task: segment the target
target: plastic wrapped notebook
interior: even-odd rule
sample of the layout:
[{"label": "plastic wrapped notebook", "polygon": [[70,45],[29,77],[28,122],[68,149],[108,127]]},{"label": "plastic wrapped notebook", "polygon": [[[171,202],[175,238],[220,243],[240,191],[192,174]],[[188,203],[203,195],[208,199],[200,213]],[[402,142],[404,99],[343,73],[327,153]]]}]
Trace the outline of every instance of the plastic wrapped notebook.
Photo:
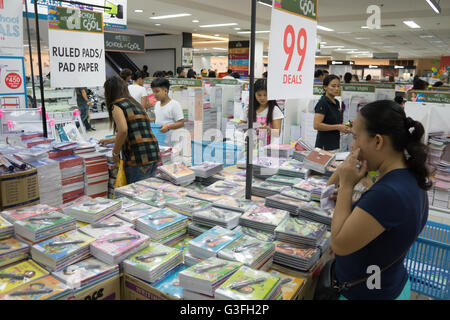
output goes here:
[{"label": "plastic wrapped notebook", "polygon": [[66,300],[72,297],[74,291],[58,279],[51,275],[48,275],[41,278],[27,283],[17,287],[11,290],[5,294],[0,294],[0,300]]},{"label": "plastic wrapped notebook", "polygon": [[277,194],[266,198],[266,203],[265,201],[266,206],[283,210],[290,212],[290,214],[295,216],[298,215],[298,211],[299,207],[303,206],[308,203],[308,202],[301,200],[296,199],[282,194]]},{"label": "plastic wrapped notebook", "polygon": [[244,195],[245,187],[246,186],[236,184],[236,183],[225,180],[221,181],[218,181],[211,185],[206,188],[205,187],[205,191],[213,193],[220,195],[225,195],[235,197],[240,197]]},{"label": "plastic wrapped notebook", "polygon": [[260,181],[262,182],[257,182],[252,185],[252,195],[254,195],[260,197],[268,197],[273,195],[278,194],[285,190],[289,190],[291,188],[288,186],[279,184],[265,181]]},{"label": "plastic wrapped notebook", "polygon": [[22,285],[30,282],[40,278],[49,274],[49,272],[38,265],[37,263],[30,259],[26,261],[20,262],[0,270],[0,294],[7,293],[16,288]]},{"label": "plastic wrapped notebook", "polygon": [[188,268],[189,267],[185,265],[181,265],[172,271],[167,277],[162,280],[158,282],[153,284],[154,288],[170,296],[179,299],[185,298],[183,296],[183,288],[180,286],[179,273]]},{"label": "plastic wrapped notebook", "polygon": [[21,220],[33,217],[42,214],[55,211],[58,211],[58,209],[45,204],[40,204],[36,205],[18,209],[5,211],[1,212],[1,214],[8,222],[13,223],[18,220]]},{"label": "plastic wrapped notebook", "polygon": [[118,200],[102,198],[95,198],[73,206],[64,209],[64,213],[74,217],[78,220],[89,223],[95,223],[112,215],[122,208],[122,202]]},{"label": "plastic wrapped notebook", "polygon": [[327,227],[323,224],[315,222],[310,221],[300,218],[289,217],[280,224],[275,230],[276,239],[282,241],[294,244],[295,245],[306,245],[314,247],[318,246],[319,242],[323,237],[327,230]]},{"label": "plastic wrapped notebook", "polygon": [[166,204],[175,200],[179,198],[177,198],[170,194],[164,193],[163,192],[152,189],[140,194],[135,197],[136,200],[141,202],[155,207],[162,208],[166,206]]},{"label": "plastic wrapped notebook", "polygon": [[235,211],[229,210],[222,208],[218,208],[212,207],[214,208],[209,208],[204,210],[193,213],[192,220],[195,224],[204,225],[211,228],[217,225],[228,229],[232,229],[236,227],[239,223],[239,219],[242,213]]},{"label": "plastic wrapped notebook", "polygon": [[213,206],[227,209],[232,210],[243,213],[259,205],[263,204],[262,202],[254,201],[253,200],[241,199],[227,196],[226,198],[213,202]]},{"label": "plastic wrapped notebook", "polygon": [[258,206],[243,214],[240,218],[240,225],[260,230],[271,233],[273,233],[276,227],[282,223],[289,215],[287,211],[271,208],[263,206]]},{"label": "plastic wrapped notebook", "polygon": [[14,233],[14,228],[13,224],[7,221],[7,220],[0,216],[0,240],[3,239],[5,239],[11,237]]},{"label": "plastic wrapped notebook", "polygon": [[274,276],[281,278],[282,286],[281,288],[283,300],[296,300],[299,294],[301,289],[305,283],[305,279],[291,276],[285,274],[275,270],[269,269],[270,270],[266,271]]},{"label": "plastic wrapped notebook", "polygon": [[179,198],[174,200],[167,203],[167,207],[180,213],[186,216],[191,217],[193,213],[207,208],[209,208],[213,205],[210,202],[196,199],[188,197],[182,197],[184,198]]},{"label": "plastic wrapped notebook", "polygon": [[137,220],[138,219],[147,215],[155,212],[161,210],[160,208],[151,206],[146,204],[137,202],[137,203],[131,206],[124,208],[123,209],[115,213],[115,216],[126,221],[135,225]]},{"label": "plastic wrapped notebook", "polygon": [[272,242],[276,239],[274,233],[271,233],[252,228],[246,227],[241,225],[237,227],[232,230],[235,231],[262,241],[268,242]]},{"label": "plastic wrapped notebook", "polygon": [[292,186],[302,181],[302,179],[297,177],[287,176],[279,174],[278,174],[271,177],[266,180],[267,182],[274,183],[287,186]]},{"label": "plastic wrapped notebook", "polygon": [[219,251],[242,236],[240,233],[236,232],[223,228],[219,226],[216,226],[194,239],[189,242],[189,253],[198,258],[205,259],[214,256],[216,256]]},{"label": "plastic wrapped notebook", "polygon": [[188,218],[168,208],[165,208],[158,211],[152,213],[140,218],[136,222],[136,229],[141,232],[149,236],[152,241],[156,241],[158,242],[162,241],[167,242],[173,240],[171,236],[176,236],[177,238],[180,234],[180,231],[184,231],[183,233],[184,235],[187,231]]},{"label": "plastic wrapped notebook", "polygon": [[30,249],[29,245],[14,238],[8,238],[0,241],[0,268],[7,265],[23,260],[25,260],[28,256]]},{"label": "plastic wrapped notebook", "polygon": [[117,187],[114,191],[117,196],[121,196],[126,197],[133,198],[148,191],[152,191],[155,189],[136,183],[132,184],[129,184],[125,186],[118,188]]},{"label": "plastic wrapped notebook", "polygon": [[152,189],[157,190],[161,190],[168,186],[172,185],[171,184],[164,180],[157,178],[154,177],[146,179],[136,182],[135,184],[138,185],[151,188]]},{"label": "plastic wrapped notebook", "polygon": [[275,243],[276,247],[275,250],[274,263],[276,264],[283,265],[306,272],[319,260],[320,256],[320,250],[321,249],[298,245],[294,245],[290,243],[276,241]]},{"label": "plastic wrapped notebook", "polygon": [[115,215],[110,217],[93,224],[89,224],[85,226],[80,228],[79,231],[80,231],[96,239],[97,239],[119,230],[131,228],[134,229],[134,224],[130,223],[118,218]]}]

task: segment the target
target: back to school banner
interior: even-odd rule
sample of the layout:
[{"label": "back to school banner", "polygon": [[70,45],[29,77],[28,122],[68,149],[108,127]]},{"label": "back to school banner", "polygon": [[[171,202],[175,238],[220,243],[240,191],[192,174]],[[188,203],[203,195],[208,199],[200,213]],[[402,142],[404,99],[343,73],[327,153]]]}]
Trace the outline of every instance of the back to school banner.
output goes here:
[{"label": "back to school banner", "polygon": [[22,5],[19,1],[0,0],[0,55],[7,56],[23,56],[23,28]]},{"label": "back to school banner", "polygon": [[49,7],[49,47],[50,61],[51,83],[51,88],[70,87],[91,87],[102,86],[105,81],[105,58],[103,24],[102,13],[71,8],[57,7]]}]

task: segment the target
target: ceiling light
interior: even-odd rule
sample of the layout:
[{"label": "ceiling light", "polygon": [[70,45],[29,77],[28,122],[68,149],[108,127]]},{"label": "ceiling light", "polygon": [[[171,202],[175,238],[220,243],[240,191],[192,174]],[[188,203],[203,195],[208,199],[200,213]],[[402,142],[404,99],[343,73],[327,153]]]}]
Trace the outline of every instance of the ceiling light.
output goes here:
[{"label": "ceiling light", "polygon": [[[250,31],[243,31],[239,32],[236,33],[240,34],[249,34],[252,32]],[[255,31],[255,33],[270,33],[270,30],[265,30],[267,31]]]},{"label": "ceiling light", "polygon": [[326,45],[328,43],[326,42],[320,42],[321,45]]},{"label": "ceiling light", "polygon": [[335,65],[341,65],[344,63],[341,61],[332,61],[332,64]]},{"label": "ceiling light", "polygon": [[218,37],[220,36],[220,34],[216,34],[213,36]]},{"label": "ceiling light", "polygon": [[359,49],[349,49],[340,48],[336,49],[336,51],[356,51]]},{"label": "ceiling light", "polygon": [[403,23],[407,25],[409,27],[415,29],[421,28],[418,24],[413,21],[403,21]]},{"label": "ceiling light", "polygon": [[365,37],[358,37],[354,39],[357,40],[366,40],[370,38]]},{"label": "ceiling light", "polygon": [[424,35],[420,36],[420,38],[434,38],[434,36],[432,35]]},{"label": "ceiling light", "polygon": [[[262,5],[269,6],[267,7],[272,7],[272,4],[265,2],[261,1],[263,0],[258,0],[258,3]],[[271,2],[270,0],[268,1]]]},{"label": "ceiling light", "polygon": [[381,42],[371,42],[371,44],[376,45],[384,44]]},{"label": "ceiling light", "polygon": [[335,30],[322,26],[318,25],[317,25],[317,29],[325,31],[329,31],[330,32]]},{"label": "ceiling light", "polygon": [[343,48],[346,46],[322,46],[322,48],[327,49],[332,49]]},{"label": "ceiling light", "polygon": [[397,65],[393,68],[398,69],[404,69],[404,66],[399,66]]},{"label": "ceiling light", "polygon": [[369,27],[367,26],[361,26],[361,29],[369,29]]},{"label": "ceiling light", "polygon": [[441,43],[444,41],[438,40],[433,40],[430,42],[435,43]]},{"label": "ceiling light", "polygon": [[437,4],[435,0],[426,0],[427,2],[434,11],[438,14],[442,13],[441,12],[441,9],[438,3]]},{"label": "ceiling light", "polygon": [[179,17],[191,16],[191,14],[187,13],[183,13],[181,14],[176,14],[170,15],[158,16],[150,17],[150,19],[158,20],[161,19],[178,18]]},{"label": "ceiling light", "polygon": [[193,34],[192,35],[192,36],[198,38],[202,38],[216,40],[228,41],[228,38],[219,37],[207,35],[199,34],[195,33]]},{"label": "ceiling light", "polygon": [[336,32],[339,34],[350,34],[353,32]]},{"label": "ceiling light", "polygon": [[191,21],[194,23],[199,23],[200,21],[196,19]]},{"label": "ceiling light", "polygon": [[217,48],[215,47],[212,49],[217,50],[224,51],[228,51],[228,49],[222,48]]},{"label": "ceiling light", "polygon": [[241,28],[237,27],[235,28],[233,29],[235,30],[241,30]]},{"label": "ceiling light", "polygon": [[395,46],[383,46],[383,48],[395,48]]},{"label": "ceiling light", "polygon": [[223,44],[228,42],[228,40],[226,41],[193,41],[193,44]]},{"label": "ceiling light", "polygon": [[205,28],[216,27],[231,26],[237,25],[237,23],[226,23],[224,24],[218,24],[206,25],[202,25],[198,27]]},{"label": "ceiling light", "polygon": [[137,9],[133,11],[136,13],[141,13],[144,11],[141,9]]},{"label": "ceiling light", "polygon": [[378,66],[373,65],[369,65],[369,68],[372,69],[378,68]]},{"label": "ceiling light", "polygon": [[155,26],[161,26],[161,24],[155,24]]}]

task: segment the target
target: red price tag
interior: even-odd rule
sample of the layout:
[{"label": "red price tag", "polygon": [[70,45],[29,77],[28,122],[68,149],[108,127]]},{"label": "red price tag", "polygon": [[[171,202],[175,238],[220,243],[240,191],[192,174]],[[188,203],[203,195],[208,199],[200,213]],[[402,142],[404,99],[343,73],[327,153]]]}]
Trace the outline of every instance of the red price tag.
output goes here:
[{"label": "red price tag", "polygon": [[[293,25],[288,25],[285,30],[284,35],[284,50],[288,57],[286,64],[284,68],[285,71],[289,70],[290,64],[296,48],[298,54],[301,58],[300,63],[297,70],[301,72],[306,55],[307,45],[307,34],[305,29],[303,28],[300,29],[297,36],[294,29]],[[288,36],[290,39],[290,44],[288,44]]]},{"label": "red price tag", "polygon": [[22,84],[22,79],[20,75],[16,73],[10,73],[6,75],[5,79],[5,83],[8,88],[13,89],[18,89]]}]

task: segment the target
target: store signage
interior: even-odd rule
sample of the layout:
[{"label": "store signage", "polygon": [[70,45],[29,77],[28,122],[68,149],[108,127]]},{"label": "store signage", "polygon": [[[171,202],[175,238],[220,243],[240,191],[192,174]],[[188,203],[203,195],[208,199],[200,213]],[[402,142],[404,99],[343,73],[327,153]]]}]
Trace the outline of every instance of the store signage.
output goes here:
[{"label": "store signage", "polygon": [[444,92],[436,93],[438,92],[420,91],[409,91],[407,94],[407,100],[413,102],[437,103],[442,104],[450,104],[450,92]]},{"label": "store signage", "polygon": [[0,8],[0,55],[7,56],[23,56],[23,27],[22,4],[18,1],[2,1]]},{"label": "store signage", "polygon": [[396,84],[394,83],[387,83],[380,82],[382,83],[372,82],[358,82],[361,84],[365,84],[374,85],[376,89],[390,89],[395,90],[396,86]]},{"label": "store signage", "polygon": [[212,84],[233,85],[237,85],[238,83],[238,81],[237,80],[229,79],[216,79],[212,78],[214,79],[207,79],[204,81]]},{"label": "store signage", "polygon": [[350,84],[343,84],[342,86],[341,84],[342,90],[342,91],[347,92],[360,92],[375,93],[376,89],[375,85],[364,85],[354,84],[356,85]]},{"label": "store signage", "polygon": [[51,87],[56,88],[67,87],[71,88],[76,87],[92,87],[103,86],[105,79],[105,61],[103,23],[102,13],[73,8],[55,7],[49,7],[49,46],[51,81]]},{"label": "store signage", "polygon": [[325,91],[322,85],[314,85],[313,88],[313,94],[316,95],[324,95],[325,93]]},{"label": "store signage", "polygon": [[7,108],[27,108],[27,99],[24,66],[24,57],[0,56],[0,109]]},{"label": "store signage", "polygon": [[274,0],[273,3],[269,49],[268,88],[268,99],[280,99],[299,98],[312,96],[313,90],[314,71],[316,47],[318,8],[318,4],[317,0]]},{"label": "store signage", "polygon": [[230,41],[229,44],[228,64],[228,68],[234,70],[232,71],[237,72],[243,77],[249,77],[249,68],[250,46],[250,41]]},{"label": "store signage", "polygon": [[193,67],[193,48],[182,48],[182,67],[187,67],[185,68]]},{"label": "store signage", "polygon": [[393,59],[397,60],[399,56],[399,54],[394,52],[395,53],[373,53],[373,59]]},{"label": "store signage", "polygon": [[105,49],[107,51],[123,52],[132,53],[145,53],[145,35],[139,35],[119,33],[106,32],[104,33]]},{"label": "store signage", "polygon": [[202,80],[196,79],[184,79],[178,78],[180,79],[174,78],[170,78],[169,81],[171,86],[176,86],[195,87],[202,87]]}]

